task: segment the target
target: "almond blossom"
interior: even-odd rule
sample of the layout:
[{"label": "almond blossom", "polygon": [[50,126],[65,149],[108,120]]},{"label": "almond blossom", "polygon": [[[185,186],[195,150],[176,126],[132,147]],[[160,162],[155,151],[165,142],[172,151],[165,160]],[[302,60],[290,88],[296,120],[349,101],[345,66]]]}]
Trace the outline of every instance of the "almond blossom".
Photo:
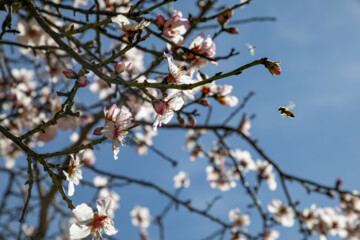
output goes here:
[{"label": "almond blossom", "polygon": [[120,14],[116,16],[111,18],[112,22],[117,24],[126,34],[126,35],[129,39],[129,41],[133,41],[132,40],[137,34],[141,34],[143,28],[147,27],[150,23],[151,22],[144,19],[138,24],[132,23],[123,15]]},{"label": "almond blossom", "polygon": [[256,168],[258,172],[258,180],[260,181],[263,179],[265,179],[268,185],[269,189],[273,191],[276,190],[277,186],[277,183],[275,179],[275,175],[272,171],[273,167],[273,165],[267,161],[262,161],[258,159],[256,162]]},{"label": "almond blossom", "polygon": [[229,211],[228,216],[229,220],[233,223],[233,227],[236,228],[241,227],[243,228],[250,225],[250,218],[248,214],[242,214],[240,209],[238,208],[236,208]]},{"label": "almond blossom", "polygon": [[75,189],[74,185],[79,185],[81,179],[83,178],[82,175],[83,170],[81,168],[82,165],[79,157],[77,156],[70,155],[71,157],[70,164],[69,162],[69,167],[68,171],[65,171],[63,170],[64,175],[66,176],[66,180],[70,181],[69,182],[68,187],[68,196],[73,196]]},{"label": "almond blossom", "polygon": [[278,199],[273,199],[271,204],[268,204],[267,209],[268,207],[269,212],[274,213],[273,219],[282,225],[286,227],[291,227],[294,225],[294,221],[295,213],[293,209],[287,205],[283,203]]},{"label": "almond blossom", "polygon": [[190,180],[187,173],[183,171],[181,171],[173,178],[174,180],[174,187],[176,188],[185,187],[183,188],[188,188],[190,185]]},{"label": "almond blossom", "polygon": [[159,28],[163,30],[163,34],[172,42],[181,47],[184,43],[184,38],[181,36],[184,35],[188,29],[190,25],[190,23],[188,19],[184,18],[182,18],[182,12],[180,11],[174,10],[174,13],[171,18],[165,20],[165,18],[160,14],[159,13],[156,19],[156,24],[157,24]]},{"label": "almond blossom", "polygon": [[236,182],[234,181],[234,177],[231,171],[228,170],[224,168],[217,168],[212,166],[208,166],[206,169],[207,176],[207,180],[209,183],[211,188],[218,188],[222,191],[227,191],[231,188],[235,188],[236,186]]},{"label": "almond blossom", "polygon": [[[191,79],[191,77],[185,74],[185,72],[175,65],[173,61],[173,57],[171,55],[164,53],[164,55],[167,59],[168,65],[168,69],[170,74],[167,77],[168,84],[169,83],[174,83],[178,85],[185,84],[191,84],[196,82],[197,81]],[[172,95],[179,92],[183,95],[184,99],[185,100],[189,99],[193,100],[195,99],[194,94],[192,89],[188,90],[187,90],[168,89],[169,95]]]},{"label": "almond blossom", "polygon": [[231,96],[230,93],[232,92],[233,86],[229,85],[218,85],[217,87],[217,91],[215,95],[216,100],[221,104],[226,106],[233,107],[237,105],[238,103],[238,98],[235,96]]},{"label": "almond blossom", "polygon": [[102,239],[102,231],[104,230],[107,235],[112,235],[117,234],[118,230],[114,228],[114,224],[112,219],[109,217],[114,215],[114,200],[110,197],[105,198],[97,199],[96,203],[98,212],[94,213],[91,207],[84,203],[80,205],[76,206],[76,208],[72,210],[73,214],[77,221],[77,222],[72,224],[69,230],[70,232],[70,239],[82,239],[86,237],[90,234],[93,234],[93,240]]},{"label": "almond blossom", "polygon": [[251,127],[251,122],[249,118],[245,115],[244,115],[241,124],[240,122],[239,130],[241,133],[247,137],[250,137],[250,133],[249,131]]},{"label": "almond blossom", "polygon": [[113,145],[112,148],[114,156],[114,160],[118,158],[117,156],[120,150],[120,144],[123,145],[125,144],[125,138],[127,134],[127,129],[131,126],[132,114],[125,106],[119,107],[113,105],[108,111],[104,108],[105,115],[106,117],[106,121],[105,126],[101,129],[101,133],[107,138],[113,141]]},{"label": "almond blossom", "polygon": [[248,151],[244,150],[244,151],[239,150],[241,149],[237,149],[232,153],[235,158],[236,159],[240,162],[239,167],[240,170],[246,173],[247,172],[250,170],[256,170],[256,165],[254,161],[252,160],[251,155]]},{"label": "almond blossom", "polygon": [[151,217],[148,208],[139,206],[135,206],[133,210],[130,212],[130,216],[132,216],[132,224],[141,228],[144,229],[148,228],[151,222]]},{"label": "almond blossom", "polygon": [[183,106],[184,102],[183,98],[182,97],[178,95],[174,95],[166,98],[163,100],[162,101],[163,106],[164,104],[164,109],[162,113],[162,115],[159,111],[156,117],[153,126],[153,130],[156,131],[157,131],[157,127],[160,126],[161,128],[162,123],[167,124],[172,119],[174,115],[174,111],[177,111]]},{"label": "almond blossom", "polygon": [[276,230],[272,230],[265,232],[264,237],[264,239],[262,240],[275,240],[279,238],[280,237],[280,233]]},{"label": "almond blossom", "polygon": [[[206,66],[209,61],[209,59],[199,56],[200,55],[202,55],[208,57],[208,58],[212,58],[215,54],[216,47],[210,36],[208,34],[207,38],[204,37],[204,33],[200,33],[197,37],[193,39],[193,40],[190,44],[189,48],[193,53],[189,52],[186,57],[186,58],[191,60],[191,66],[204,67]],[[212,61],[210,62],[216,65],[218,64],[214,61]],[[193,54],[195,53],[199,54],[199,55]]]}]

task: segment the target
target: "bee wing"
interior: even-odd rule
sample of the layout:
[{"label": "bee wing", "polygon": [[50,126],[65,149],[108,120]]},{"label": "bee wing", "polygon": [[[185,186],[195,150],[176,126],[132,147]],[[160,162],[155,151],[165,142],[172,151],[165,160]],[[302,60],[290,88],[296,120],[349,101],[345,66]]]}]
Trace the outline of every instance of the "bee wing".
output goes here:
[{"label": "bee wing", "polygon": [[295,106],[296,106],[294,102],[290,102],[287,106],[286,108],[289,110],[293,109]]}]

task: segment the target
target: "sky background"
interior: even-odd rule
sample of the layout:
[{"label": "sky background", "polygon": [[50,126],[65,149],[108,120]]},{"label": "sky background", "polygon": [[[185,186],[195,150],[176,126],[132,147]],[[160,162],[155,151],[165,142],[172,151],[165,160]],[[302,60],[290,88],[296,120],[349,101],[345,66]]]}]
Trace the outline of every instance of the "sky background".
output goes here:
[{"label": "sky background", "polygon": [[[251,17],[277,17],[277,22],[259,22],[237,25],[240,33],[236,35],[225,34],[216,39],[217,56],[226,55],[233,46],[242,53],[229,61],[221,61],[217,67],[210,65],[202,71],[211,76],[220,71],[227,72],[254,60],[267,57],[271,60],[281,62],[282,74],[274,77],[262,66],[257,66],[245,71],[240,75],[221,80],[217,84],[234,84],[233,93],[241,100],[252,90],[255,94],[242,112],[229,124],[236,126],[244,113],[257,115],[252,122],[251,137],[258,140],[259,146],[286,172],[332,186],[338,177],[343,178],[343,185],[347,190],[360,189],[360,176],[358,172],[360,165],[359,107],[360,99],[360,1],[353,0],[343,1],[321,1],[307,0],[299,1],[277,0],[255,0],[243,8],[235,10],[232,20],[245,19]],[[188,152],[182,151],[186,130],[175,130],[175,133],[159,128],[159,135],[153,139],[154,145],[178,161],[178,167],[174,168],[151,151],[145,157],[139,157],[130,146],[121,148],[118,161],[113,160],[110,141],[95,149],[97,160],[96,166],[104,170],[154,182],[171,192],[175,192],[172,179],[181,169],[189,173],[191,182],[191,187],[181,192],[180,199],[191,199],[195,207],[202,208],[216,196],[221,195],[222,199],[217,202],[212,209],[211,213],[227,221],[228,210],[238,207],[251,215],[250,232],[260,229],[260,224],[256,211],[248,211],[245,207],[250,201],[243,189],[237,188],[224,193],[217,189],[212,189],[207,185],[205,169],[207,162],[204,158],[190,163]],[[120,208],[116,213],[115,226],[120,230],[115,239],[138,239],[138,229],[131,224],[129,213],[136,204],[150,208],[150,214],[154,217],[160,213],[169,201],[153,190],[131,185],[115,189],[121,197]],[[189,239],[201,239],[219,228],[209,221],[180,207],[178,210],[172,210],[165,219],[165,237],[172,240]],[[292,184],[290,189],[292,194],[301,200],[300,210],[314,202],[321,207],[338,205],[338,201],[329,201],[326,197],[313,195],[307,196],[297,184]],[[72,199],[75,205],[90,201],[91,189],[78,187]],[[232,110],[221,107],[213,101],[214,113],[211,123],[221,123]],[[294,109],[295,119],[282,118],[276,108],[281,105],[285,106],[291,101],[297,103]],[[266,185],[262,185],[260,196],[265,206],[274,197],[284,198],[280,191],[269,192]],[[49,151],[60,145],[67,147],[69,131],[59,135],[59,139],[39,151]],[[238,138],[233,138],[230,142],[232,147],[250,151],[255,159],[259,157],[247,144]],[[297,229],[296,225],[293,229],[277,228],[281,233],[280,239],[301,239],[300,235],[294,235]],[[182,10],[187,17],[187,7],[195,1],[179,0],[173,4],[173,9]],[[158,239],[158,228],[153,224],[149,229],[150,239]],[[92,96],[88,88],[78,97],[82,102]],[[256,45],[255,56],[250,56],[245,43]],[[225,0],[222,4],[233,5],[240,1]],[[86,169],[84,176],[88,179],[95,175]],[[211,144],[212,138],[204,141],[208,148]],[[213,30],[206,29],[203,33],[212,35]],[[202,111],[199,124],[207,113]],[[255,179],[255,175],[249,174],[249,179]],[[28,224],[32,225],[29,217]]]}]

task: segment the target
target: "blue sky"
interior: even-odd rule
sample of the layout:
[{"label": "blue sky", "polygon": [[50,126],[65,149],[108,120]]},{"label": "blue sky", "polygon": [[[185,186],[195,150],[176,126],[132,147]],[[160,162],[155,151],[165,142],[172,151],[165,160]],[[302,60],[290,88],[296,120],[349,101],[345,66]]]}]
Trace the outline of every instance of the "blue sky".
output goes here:
[{"label": "blue sky", "polygon": [[[281,62],[282,72],[281,76],[273,76],[262,66],[257,66],[245,71],[240,75],[219,81],[218,84],[233,84],[236,95],[241,99],[250,91],[254,91],[255,95],[246,106],[245,112],[249,114],[255,113],[256,117],[252,123],[251,136],[259,141],[261,148],[288,173],[332,185],[339,176],[344,180],[343,186],[349,190],[360,189],[358,170],[360,166],[359,108],[360,98],[360,30],[360,1],[319,1],[253,0],[250,5],[235,11],[233,20],[251,17],[273,16],[277,18],[276,22],[251,23],[237,26],[240,32],[237,36],[226,35],[215,40],[217,47],[217,55],[226,55],[231,46],[242,52],[231,61],[220,61],[218,67],[209,66],[202,71],[210,75],[220,71],[226,72],[256,59],[267,57],[271,60]],[[195,207],[202,208],[217,195],[224,196],[214,207],[211,212],[225,220],[230,209],[238,207],[247,212],[245,206],[250,202],[243,189],[238,188],[226,193],[210,188],[206,181],[205,168],[207,164],[204,158],[192,163],[188,160],[188,152],[182,151],[186,131],[176,129],[175,134],[160,128],[158,137],[153,138],[156,147],[178,160],[179,166],[175,169],[151,151],[146,157],[140,157],[129,147],[120,148],[119,160],[115,161],[112,156],[110,143],[103,144],[95,151],[99,168],[157,183],[170,192],[174,192],[172,179],[181,169],[190,173],[191,187],[180,194],[182,199],[191,199]],[[116,214],[115,225],[119,230],[117,239],[137,239],[137,229],[131,225],[129,213],[136,204],[148,207],[153,217],[160,213],[168,201],[153,190],[136,187],[124,187],[115,190],[121,195],[120,208]],[[165,239],[200,239],[218,228],[209,222],[179,207],[179,211],[171,211],[165,221]],[[307,196],[295,183],[291,189],[292,193],[300,198],[303,207],[307,207],[314,201],[320,206],[337,205],[338,201],[329,201],[325,197],[313,195]],[[296,102],[295,119],[282,118],[276,108],[280,105],[286,105],[291,101]],[[77,188],[73,200],[75,205],[89,200],[90,189]],[[284,198],[279,191],[272,193],[263,185],[261,194],[265,206],[274,197]],[[231,113],[231,109],[220,108],[214,101],[214,110],[221,112],[212,120],[213,124],[222,122],[221,116]],[[251,151],[253,158],[259,158],[247,144],[237,139],[232,139],[231,146]],[[291,230],[280,228],[281,235],[280,239],[292,239],[297,228]],[[179,0],[173,4],[174,9],[186,11],[188,1]],[[252,223],[250,230],[259,230],[257,213],[253,210],[251,215]],[[158,239],[158,228],[153,224],[149,230],[151,239]],[[255,56],[251,57],[245,43],[256,45]],[[60,137],[60,145],[67,146],[68,132]],[[230,124],[236,125],[241,117],[240,113]],[[239,2],[227,0],[221,2],[230,5]],[[84,176],[89,177],[94,175],[85,171]],[[89,95],[80,95],[80,101]],[[211,140],[206,139],[206,143],[211,145]],[[212,33],[206,30],[205,34]]]}]

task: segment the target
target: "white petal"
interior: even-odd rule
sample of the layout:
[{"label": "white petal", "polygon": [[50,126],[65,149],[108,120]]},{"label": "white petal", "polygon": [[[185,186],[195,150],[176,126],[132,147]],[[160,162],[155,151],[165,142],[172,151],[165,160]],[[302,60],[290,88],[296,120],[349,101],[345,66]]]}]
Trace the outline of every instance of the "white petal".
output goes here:
[{"label": "white petal", "polygon": [[87,225],[79,225],[75,223],[73,223],[70,228],[69,230],[70,234],[70,238],[73,239],[82,239],[86,237],[90,234],[91,230],[91,228],[86,226]]},{"label": "white petal", "polygon": [[69,181],[68,188],[68,196],[73,196],[73,195],[75,191],[74,183],[71,181]]},{"label": "white petal", "polygon": [[114,139],[112,148],[114,157],[115,160],[117,160],[118,158],[117,154],[118,155],[120,150],[119,141],[116,139]]},{"label": "white petal", "polygon": [[107,235],[113,235],[117,233],[118,231],[119,230],[115,229],[114,224],[112,220],[113,219],[107,218],[104,222],[104,230]]},{"label": "white petal", "polygon": [[184,100],[180,97],[175,97],[169,101],[169,104],[172,109],[176,111],[180,109],[183,105],[184,104]]},{"label": "white petal", "polygon": [[128,19],[124,16],[120,14],[120,15],[115,16],[117,17],[113,17],[111,18],[112,22],[117,24],[121,27],[119,28],[123,28],[124,25],[129,25],[130,23]]},{"label": "white petal", "polygon": [[161,127],[161,123],[167,124],[172,119],[174,115],[174,112],[172,111],[167,111],[161,116],[160,125]]},{"label": "white petal", "polygon": [[97,207],[99,214],[99,215],[104,216],[108,216],[113,214],[114,207],[115,205],[115,201],[110,197],[106,197],[108,198],[103,198],[99,199],[96,201]]},{"label": "white petal", "polygon": [[81,223],[86,223],[92,220],[93,220],[93,213],[94,215],[92,208],[87,205],[88,204],[83,203],[83,204],[76,206],[76,208],[72,210],[72,212],[74,216],[80,224]]},{"label": "white petal", "polygon": [[140,25],[138,25],[140,29],[142,29],[146,27],[150,24],[150,21],[146,21],[144,18],[139,24]]},{"label": "white petal", "polygon": [[101,131],[102,134],[107,138],[111,140],[113,140],[114,136],[115,124],[112,122],[107,122],[104,127]]}]

